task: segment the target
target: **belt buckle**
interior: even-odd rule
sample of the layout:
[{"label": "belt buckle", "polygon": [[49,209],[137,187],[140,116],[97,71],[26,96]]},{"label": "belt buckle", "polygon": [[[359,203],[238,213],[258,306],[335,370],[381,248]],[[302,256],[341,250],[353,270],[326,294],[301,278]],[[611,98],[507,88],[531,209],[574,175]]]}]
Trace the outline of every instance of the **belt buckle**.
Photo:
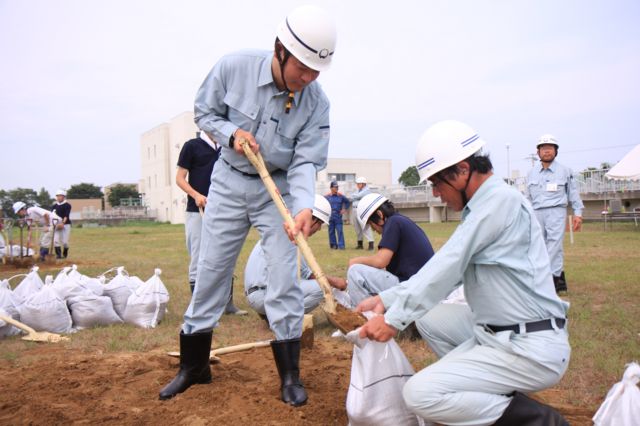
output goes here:
[{"label": "belt buckle", "polygon": [[495,336],[495,331],[491,329],[488,325],[488,324],[484,323],[486,324],[482,324],[483,329],[490,334]]}]

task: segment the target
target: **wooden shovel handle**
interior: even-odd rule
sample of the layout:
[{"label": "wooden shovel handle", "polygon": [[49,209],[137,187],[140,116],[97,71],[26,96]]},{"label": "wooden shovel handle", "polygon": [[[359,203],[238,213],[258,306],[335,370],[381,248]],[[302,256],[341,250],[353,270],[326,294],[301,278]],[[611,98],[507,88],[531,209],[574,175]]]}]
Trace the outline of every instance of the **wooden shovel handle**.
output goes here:
[{"label": "wooden shovel handle", "polygon": [[0,316],[0,320],[1,320],[18,328],[28,333],[28,334],[32,334],[36,333],[36,331],[30,327],[25,324],[13,319],[13,318],[7,316],[1,315]]},{"label": "wooden shovel handle", "polygon": [[[284,220],[290,228],[295,227],[295,222],[285,202],[267,169],[263,159],[260,153],[254,154],[249,145],[247,139],[241,138],[239,142],[243,149],[246,156],[259,174],[264,183],[266,188],[277,207]],[[336,314],[336,303],[331,291],[331,287],[325,275],[312,252],[302,233],[300,232],[295,236],[295,241],[312,271],[323,292],[325,301],[324,310],[331,314]]]}]

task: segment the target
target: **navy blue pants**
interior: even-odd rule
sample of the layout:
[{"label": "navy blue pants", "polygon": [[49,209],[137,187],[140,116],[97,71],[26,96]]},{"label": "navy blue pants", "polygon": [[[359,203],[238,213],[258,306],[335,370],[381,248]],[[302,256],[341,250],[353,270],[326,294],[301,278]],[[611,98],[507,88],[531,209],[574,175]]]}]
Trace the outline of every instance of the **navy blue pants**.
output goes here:
[{"label": "navy blue pants", "polygon": [[[330,246],[333,248],[345,249],[345,244],[343,230],[343,222],[341,216],[337,218],[331,216],[329,222],[329,227],[328,227]],[[337,242],[336,239],[336,233],[337,235]]]}]

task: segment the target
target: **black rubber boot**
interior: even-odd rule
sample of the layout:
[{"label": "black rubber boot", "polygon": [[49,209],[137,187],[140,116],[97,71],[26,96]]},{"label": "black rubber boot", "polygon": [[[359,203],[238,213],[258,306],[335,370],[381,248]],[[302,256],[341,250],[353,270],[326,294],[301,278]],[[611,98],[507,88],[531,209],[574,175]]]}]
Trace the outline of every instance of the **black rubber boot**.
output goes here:
[{"label": "black rubber boot", "polygon": [[536,401],[519,392],[515,392],[512,401],[501,416],[494,425],[499,426],[568,426],[569,424],[558,411],[551,407]]},{"label": "black rubber boot", "polygon": [[58,259],[62,259],[62,248],[60,247],[54,247],[55,252],[56,254],[56,258]]},{"label": "black rubber boot", "polygon": [[369,251],[373,251],[374,249],[374,243],[373,241],[369,241],[368,244],[368,249]]},{"label": "black rubber boot", "polygon": [[178,373],[174,379],[160,391],[159,396],[160,400],[170,399],[179,393],[182,393],[192,385],[197,384],[204,384],[211,383],[212,378],[209,363],[212,335],[212,331],[207,332],[188,334],[180,333],[180,368]]},{"label": "black rubber boot", "polygon": [[565,281],[564,271],[562,271],[560,276],[556,277],[557,276],[553,276],[554,283],[556,292],[558,294],[562,292],[566,292],[568,291],[567,286],[566,279]]},{"label": "black rubber boot", "polygon": [[49,249],[47,248],[40,248],[40,258],[39,260],[44,262],[46,259],[46,257],[49,253]]},{"label": "black rubber boot", "polygon": [[189,282],[189,286],[191,291],[192,296],[193,295],[195,286],[195,282]]},{"label": "black rubber boot", "polygon": [[62,255],[65,260],[68,256],[69,249],[68,247],[65,247],[64,246]]},{"label": "black rubber boot", "polygon": [[307,400],[307,394],[303,385],[299,377],[299,366],[300,350],[301,346],[299,337],[298,339],[280,340],[275,340],[271,342],[272,349],[274,358],[281,381],[281,399],[285,402],[295,407],[300,406],[305,404]]},{"label": "black rubber boot", "polygon": [[357,240],[357,245],[356,249],[363,249],[363,242],[364,241],[360,240],[358,242]]}]

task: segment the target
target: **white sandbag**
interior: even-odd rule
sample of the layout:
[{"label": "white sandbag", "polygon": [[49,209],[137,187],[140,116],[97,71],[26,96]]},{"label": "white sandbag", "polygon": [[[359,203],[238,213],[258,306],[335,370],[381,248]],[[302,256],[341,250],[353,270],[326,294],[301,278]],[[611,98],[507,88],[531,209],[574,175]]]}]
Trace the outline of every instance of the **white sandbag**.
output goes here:
[{"label": "white sandbag", "polygon": [[[11,257],[20,257],[20,250],[21,246],[17,245],[11,245],[13,246],[8,246],[0,248],[0,259],[4,256]],[[27,247],[22,247],[23,256],[33,256],[35,252],[30,247],[27,251]]]},{"label": "white sandbag", "polygon": [[44,284],[42,280],[38,274],[39,266],[34,266],[31,271],[20,283],[13,291],[14,300],[18,306],[23,303],[30,296],[40,291]]},{"label": "white sandbag", "polygon": [[124,321],[144,328],[155,328],[164,316],[169,298],[168,291],[160,279],[161,269],[155,269],[153,276],[143,284],[136,288],[127,301],[123,317]]},{"label": "white sandbag", "polygon": [[75,280],[80,286],[90,291],[94,294],[98,296],[103,296],[103,282],[98,278],[94,278],[81,274],[77,269],[77,265],[73,264],[67,276],[71,279]]},{"label": "white sandbag", "polygon": [[28,297],[18,308],[20,317],[20,321],[28,325],[38,331],[46,331],[56,333],[69,333],[73,331],[72,326],[72,319],[66,304],[52,285],[44,285],[41,290]]},{"label": "white sandbag", "polygon": [[391,426],[402,425],[422,425],[422,421],[407,409],[402,396],[402,389],[408,379],[414,374],[414,370],[399,346],[393,339],[385,343],[359,338],[359,329],[346,334],[346,339],[354,344],[350,383],[346,403],[346,409],[350,426],[387,425]]},{"label": "white sandbag", "polygon": [[622,380],[614,385],[608,393],[605,400],[592,419],[595,426],[636,426],[640,420],[640,388],[637,386],[640,381],[640,366],[635,361],[627,365]]},{"label": "white sandbag", "polygon": [[76,281],[68,276],[71,271],[71,267],[64,267],[57,275],[51,284],[53,288],[64,301],[67,301],[72,298],[77,297],[85,293],[85,289],[79,286],[79,285]]},{"label": "white sandbag", "polygon": [[[8,280],[0,280],[0,312],[4,315],[12,318],[19,321],[19,313],[15,304],[13,293],[10,288]],[[0,321],[0,338],[15,335],[20,333],[20,330],[13,326],[2,321]]]},{"label": "white sandbag", "polygon": [[110,298],[106,296],[99,296],[89,292],[68,301],[69,310],[70,310],[74,328],[79,329],[88,328],[96,326],[104,326],[114,324],[119,324],[123,322],[121,318],[114,311],[112,302]]},{"label": "white sandbag", "polygon": [[[123,266],[117,268],[116,276],[106,283],[103,288],[103,294],[111,298],[116,313],[122,318],[124,317],[124,312],[129,298],[133,292],[134,288],[138,286],[138,283],[131,278]],[[100,276],[103,280],[106,274],[112,270],[109,270]],[[143,283],[141,280],[137,279],[142,285]]]}]

